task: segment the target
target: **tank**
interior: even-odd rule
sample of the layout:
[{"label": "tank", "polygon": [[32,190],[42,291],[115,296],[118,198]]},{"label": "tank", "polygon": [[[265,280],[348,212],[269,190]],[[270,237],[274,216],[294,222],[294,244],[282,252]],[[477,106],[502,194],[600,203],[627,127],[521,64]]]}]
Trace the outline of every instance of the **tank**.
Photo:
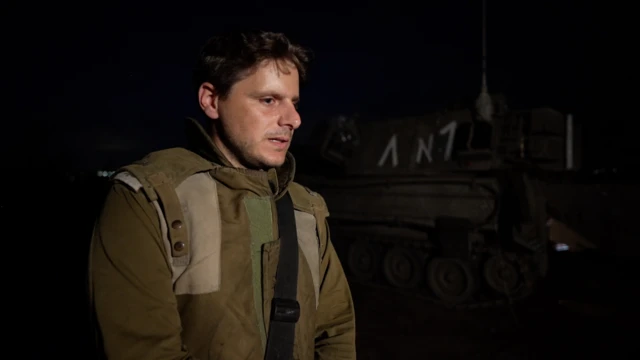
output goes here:
[{"label": "tank", "polygon": [[329,220],[332,240],[350,281],[406,293],[449,307],[492,307],[520,300],[532,294],[548,271],[549,232],[546,200],[542,193],[541,180],[547,172],[561,173],[578,167],[572,118],[552,108],[508,110],[503,96],[493,95],[495,113],[490,122],[482,120],[469,108],[450,109],[413,117],[394,118],[336,117],[324,123],[325,127],[317,133],[317,151],[296,147],[291,150],[300,159],[297,178],[300,183],[320,193],[325,199],[331,213]]}]

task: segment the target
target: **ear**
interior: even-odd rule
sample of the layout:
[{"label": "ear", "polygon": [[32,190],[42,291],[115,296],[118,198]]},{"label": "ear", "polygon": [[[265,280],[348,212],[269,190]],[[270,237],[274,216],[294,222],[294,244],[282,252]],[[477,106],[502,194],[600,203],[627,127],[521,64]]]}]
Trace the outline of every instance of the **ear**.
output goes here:
[{"label": "ear", "polygon": [[208,117],[212,119],[216,119],[220,117],[219,110],[219,97],[217,92],[214,87],[211,83],[206,82],[201,84],[198,91],[198,98],[199,104],[201,108]]}]

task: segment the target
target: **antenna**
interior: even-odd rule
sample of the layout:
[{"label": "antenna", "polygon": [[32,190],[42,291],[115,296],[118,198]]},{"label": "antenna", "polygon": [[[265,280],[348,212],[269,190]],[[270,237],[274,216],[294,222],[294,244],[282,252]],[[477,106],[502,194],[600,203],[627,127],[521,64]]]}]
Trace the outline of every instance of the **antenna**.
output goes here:
[{"label": "antenna", "polygon": [[486,0],[482,0],[482,80],[481,91],[476,101],[476,109],[481,120],[492,122],[493,106],[491,98],[488,92],[487,79],[486,72],[487,74],[487,65],[486,42]]},{"label": "antenna", "polygon": [[482,63],[482,92],[488,92],[486,74],[487,69],[486,42],[486,0],[483,0],[482,5]]}]

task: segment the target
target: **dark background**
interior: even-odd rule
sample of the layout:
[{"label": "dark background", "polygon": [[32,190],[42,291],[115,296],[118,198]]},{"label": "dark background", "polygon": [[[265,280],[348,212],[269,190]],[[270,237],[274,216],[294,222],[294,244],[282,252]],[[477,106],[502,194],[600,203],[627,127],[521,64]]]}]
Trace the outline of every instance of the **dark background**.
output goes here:
[{"label": "dark background", "polygon": [[[481,1],[454,1],[425,3],[402,1],[369,3],[343,2],[286,3],[261,1],[232,4],[210,1],[177,2],[3,3],[3,75],[5,115],[2,124],[2,237],[9,265],[5,295],[16,304],[6,308],[10,324],[10,350],[30,359],[54,356],[88,358],[90,336],[86,329],[83,271],[92,220],[100,204],[105,184],[96,177],[69,185],[82,172],[113,169],[154,150],[183,143],[182,120],[187,116],[199,116],[189,74],[200,46],[215,32],[232,28],[259,28],[285,32],[291,39],[311,48],[315,55],[307,84],[302,89],[301,114],[304,122],[294,141],[303,145],[315,128],[330,116],[355,113],[382,116],[415,115],[476,99],[481,86]],[[504,93],[512,108],[548,106],[573,114],[583,129],[583,168],[586,173],[609,173],[606,189],[594,178],[595,191],[574,194],[589,208],[601,205],[583,200],[596,193],[614,193],[599,212],[625,215],[625,232],[617,231],[617,241],[637,242],[634,178],[628,175],[638,164],[633,102],[621,102],[626,87],[634,86],[622,65],[633,45],[618,29],[627,10],[611,4],[576,1],[492,1],[488,1],[488,80],[491,93]],[[361,359],[485,358],[526,359],[627,354],[633,347],[626,327],[635,328],[634,276],[636,253],[608,252],[579,256],[554,254],[554,270],[543,295],[518,307],[460,312],[353,285],[358,315],[358,349]],[[558,299],[572,299],[569,307]]]},{"label": "dark background", "polygon": [[[325,2],[301,5],[267,1],[230,4],[215,1],[185,2],[170,5],[154,2],[9,5],[5,14],[15,25],[7,24],[5,82],[9,87],[7,104],[18,109],[3,133],[2,143],[5,148],[22,150],[9,160],[22,166],[42,166],[42,162],[72,168],[115,167],[151,150],[181,142],[182,118],[199,114],[190,84],[190,70],[200,46],[212,33],[231,28],[260,28],[285,32],[295,41],[311,48],[315,54],[308,83],[302,90],[301,111],[304,123],[295,141],[303,141],[318,120],[327,115],[360,113],[411,115],[474,99],[480,90],[482,2],[454,0],[422,4],[405,1],[369,3],[361,2]],[[590,124],[586,129],[588,166],[609,166],[613,158],[622,164],[629,163],[632,122],[612,114],[623,79],[619,78],[619,64],[628,48],[613,28],[621,10],[578,1],[494,1],[487,4],[488,79],[490,92],[505,94],[512,107],[550,106],[564,112],[574,113],[577,122]]]}]

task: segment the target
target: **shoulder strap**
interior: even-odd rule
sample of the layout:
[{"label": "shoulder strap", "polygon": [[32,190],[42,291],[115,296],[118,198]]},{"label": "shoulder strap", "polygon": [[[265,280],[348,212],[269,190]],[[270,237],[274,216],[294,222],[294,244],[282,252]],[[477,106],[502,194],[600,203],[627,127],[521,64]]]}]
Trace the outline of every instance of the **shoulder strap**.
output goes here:
[{"label": "shoulder strap", "polygon": [[291,193],[294,204],[294,209],[313,214],[316,219],[318,236],[319,244],[318,242],[319,255],[324,253],[327,245],[326,240],[329,238],[328,229],[326,225],[326,220],[330,215],[327,205],[323,197],[318,193],[313,191],[307,187],[297,183],[292,182],[289,187],[289,192]]},{"label": "shoulder strap", "polygon": [[121,168],[117,171],[113,178],[127,183],[137,191],[142,189],[149,201],[160,206],[164,215],[167,228],[167,236],[170,243],[170,253],[176,265],[187,265],[190,254],[190,247],[188,230],[180,201],[176,193],[176,189],[184,180],[197,173],[208,171],[214,168],[213,164],[200,156],[186,149],[180,148],[171,148],[150,153],[139,161]]},{"label": "shoulder strap", "polygon": [[295,331],[295,327],[300,315],[300,307],[296,298],[298,274],[298,243],[293,204],[289,192],[276,202],[280,240],[280,246],[279,261],[277,267],[275,288],[271,306],[271,311],[269,331],[266,349],[265,360],[292,360]]}]

